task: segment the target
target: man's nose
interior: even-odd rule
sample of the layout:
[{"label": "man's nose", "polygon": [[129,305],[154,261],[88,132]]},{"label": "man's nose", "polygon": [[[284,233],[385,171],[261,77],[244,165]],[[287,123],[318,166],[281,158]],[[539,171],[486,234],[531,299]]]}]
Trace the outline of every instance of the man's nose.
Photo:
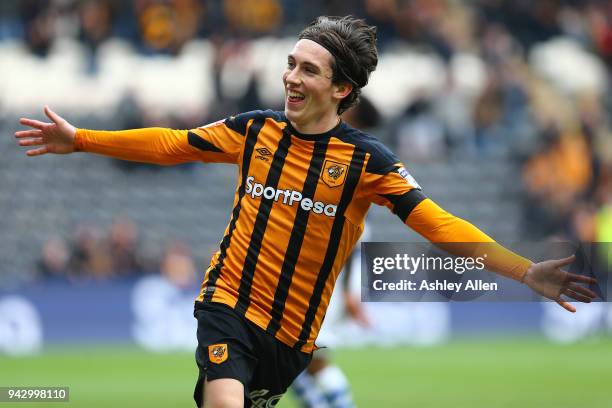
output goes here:
[{"label": "man's nose", "polygon": [[295,69],[288,71],[288,72],[286,76],[286,80],[288,83],[297,84],[301,83],[301,76],[297,71],[299,70]]}]

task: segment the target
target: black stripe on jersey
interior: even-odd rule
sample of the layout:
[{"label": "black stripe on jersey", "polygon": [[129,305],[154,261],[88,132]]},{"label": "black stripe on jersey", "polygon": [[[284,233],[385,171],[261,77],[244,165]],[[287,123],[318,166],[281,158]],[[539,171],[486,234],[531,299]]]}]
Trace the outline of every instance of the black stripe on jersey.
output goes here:
[{"label": "black stripe on jersey", "polygon": [[237,115],[228,117],[224,121],[225,126],[230,129],[244,136],[246,133],[247,126],[250,120],[258,120],[264,118],[272,118],[278,121],[280,120],[280,113],[270,110],[257,110],[238,114]]},{"label": "black stripe on jersey", "polygon": [[393,205],[393,211],[404,223],[407,218],[415,207],[427,197],[418,189],[415,188],[401,195],[384,194],[380,195],[390,201]]},{"label": "black stripe on jersey", "polygon": [[298,350],[302,348],[309,338],[318,307],[319,307],[325,285],[327,281],[335,260],[340,243],[343,228],[345,221],[344,213],[352,199],[361,174],[365,158],[365,152],[356,148],[352,157],[344,188],[340,200],[329,238],[329,242],[323,263],[319,272],[312,295],[309,302],[309,307],[306,313],[305,318],[299,338],[294,347]]},{"label": "black stripe on jersey", "polygon": [[[243,315],[245,314],[250,302],[250,295],[252,283],[260,250],[270,213],[274,202],[273,198],[268,199],[262,196],[246,256],[242,275],[238,292],[238,299],[234,310]],[[266,188],[271,187],[276,189],[279,181],[291,141],[291,136],[287,131],[283,131],[283,135],[275,152],[272,161],[266,180]]]},{"label": "black stripe on jersey", "polygon": [[218,152],[223,153],[223,151],[211,143],[194,133],[190,131],[188,133],[188,143],[193,146],[203,151]]},{"label": "black stripe on jersey", "polygon": [[242,135],[246,135],[248,120],[256,118],[257,111],[252,112],[244,113],[235,116],[231,116],[225,119],[224,123],[226,127]]},{"label": "black stripe on jersey", "polygon": [[[303,241],[309,217],[310,211],[306,211],[299,205],[297,211],[281,271],[279,282],[276,288],[271,313],[271,319],[266,330],[274,336],[279,330],[292,278]],[[317,184],[327,149],[329,139],[316,140],[303,189],[303,197],[313,199],[316,190]]]},{"label": "black stripe on jersey", "polygon": [[257,140],[260,131],[263,126],[265,118],[255,119],[249,128],[246,140],[243,157],[241,181],[238,194],[239,198],[232,212],[232,217],[229,225],[228,232],[223,238],[220,247],[220,255],[217,264],[209,273],[203,300],[207,302],[211,301],[214,293],[216,281],[219,277],[227,251],[230,245],[233,232],[241,210],[241,202],[245,194],[246,179],[248,176],[248,171],[253,150]]},{"label": "black stripe on jersey", "polygon": [[351,144],[364,151],[370,155],[366,165],[366,172],[374,174],[384,175],[396,169],[396,164],[400,161],[390,149],[374,137],[357,129],[347,126],[346,132],[338,137],[345,142]]}]

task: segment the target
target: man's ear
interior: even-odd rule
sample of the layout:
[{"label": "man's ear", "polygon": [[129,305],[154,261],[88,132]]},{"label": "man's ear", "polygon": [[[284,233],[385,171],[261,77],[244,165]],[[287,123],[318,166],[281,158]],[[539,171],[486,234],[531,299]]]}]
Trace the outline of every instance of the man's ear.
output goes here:
[{"label": "man's ear", "polygon": [[342,99],[349,95],[352,91],[353,89],[353,85],[348,82],[341,82],[340,84],[336,85],[335,86],[334,96],[338,99]]}]

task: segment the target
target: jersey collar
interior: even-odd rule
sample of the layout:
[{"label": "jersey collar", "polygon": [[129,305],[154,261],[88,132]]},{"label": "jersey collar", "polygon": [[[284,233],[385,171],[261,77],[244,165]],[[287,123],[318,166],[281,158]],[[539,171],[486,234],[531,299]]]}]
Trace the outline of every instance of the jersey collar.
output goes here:
[{"label": "jersey collar", "polygon": [[290,134],[295,136],[301,139],[311,141],[315,141],[331,137],[333,135],[338,135],[345,130],[345,124],[341,119],[336,126],[329,130],[323,133],[315,134],[308,134],[299,132],[292,126],[291,122],[290,122],[283,113],[283,119],[287,125],[286,130],[290,132]]}]

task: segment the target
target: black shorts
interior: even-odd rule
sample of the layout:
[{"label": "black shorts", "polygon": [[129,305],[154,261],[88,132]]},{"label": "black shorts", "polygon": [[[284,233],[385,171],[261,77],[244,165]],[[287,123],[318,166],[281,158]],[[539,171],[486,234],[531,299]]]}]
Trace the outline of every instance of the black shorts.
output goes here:
[{"label": "black shorts", "polygon": [[301,352],[284,344],[265,331],[241,316],[226,304],[196,302],[194,315],[198,321],[196,359],[199,369],[199,375],[193,396],[197,405],[201,404],[204,381],[225,378],[237,379],[244,385],[245,407],[258,406],[274,406],[286,391],[293,381],[307,366],[313,355]]}]

